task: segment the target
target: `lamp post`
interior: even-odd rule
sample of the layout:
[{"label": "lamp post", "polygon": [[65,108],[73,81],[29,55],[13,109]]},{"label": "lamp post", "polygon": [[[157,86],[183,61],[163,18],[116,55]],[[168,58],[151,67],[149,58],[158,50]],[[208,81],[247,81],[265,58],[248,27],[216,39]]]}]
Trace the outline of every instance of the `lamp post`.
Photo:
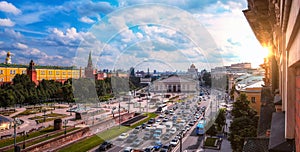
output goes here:
[{"label": "lamp post", "polygon": [[24,135],[23,145],[23,149],[25,149],[26,148],[25,143],[26,139],[26,135],[28,138],[28,133],[25,131],[24,130],[23,137]]},{"label": "lamp post", "polygon": [[66,126],[68,122],[68,120],[64,120],[64,125],[65,129],[64,133],[66,136],[67,129],[66,131]]},{"label": "lamp post", "polygon": [[72,105],[73,104],[70,104],[69,106],[70,110],[69,108],[70,114],[71,117],[72,115],[71,111]]},{"label": "lamp post", "polygon": [[17,120],[16,122],[17,118],[14,118],[14,147],[16,152],[16,128]]},{"label": "lamp post", "polygon": [[182,144],[183,132],[181,132],[180,135],[180,152],[182,152]]},{"label": "lamp post", "polygon": [[120,128],[120,124],[121,126],[120,122],[121,122],[120,109],[121,108],[120,103],[120,99],[119,101],[119,108],[118,106],[119,110],[118,108],[119,116],[119,130]]}]

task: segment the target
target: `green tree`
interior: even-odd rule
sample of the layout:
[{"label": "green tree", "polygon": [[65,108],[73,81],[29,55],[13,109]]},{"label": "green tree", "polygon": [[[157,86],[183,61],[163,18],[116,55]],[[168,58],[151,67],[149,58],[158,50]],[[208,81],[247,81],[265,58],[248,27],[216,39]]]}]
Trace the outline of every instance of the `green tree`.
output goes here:
[{"label": "green tree", "polygon": [[212,136],[216,136],[217,132],[216,126],[214,123],[206,132],[207,135]]},{"label": "green tree", "polygon": [[223,107],[222,109],[220,109],[217,117],[215,121],[215,122],[217,125],[218,129],[221,129],[226,123],[226,118],[225,113],[226,115],[226,111]]},{"label": "green tree", "polygon": [[235,117],[240,117],[245,116],[250,118],[254,118],[256,116],[257,112],[253,109],[251,108],[249,104],[250,104],[250,101],[248,100],[246,95],[244,94],[240,94],[239,98],[233,103],[233,108],[231,112],[232,116]]},{"label": "green tree", "polygon": [[233,110],[231,111],[233,118],[233,120],[231,124],[229,130],[230,128],[229,141],[231,142],[231,146],[234,152],[238,152],[242,151],[244,143],[244,139],[247,137],[255,137],[256,135],[257,130],[258,118],[256,115],[257,114],[255,110],[254,110],[249,106],[250,102],[247,100],[247,96],[245,94],[241,94],[237,100],[233,105]]},{"label": "green tree", "polygon": [[205,81],[205,85],[208,86],[212,87],[211,86],[212,84],[211,81],[212,81],[211,78],[211,73],[209,72],[205,72],[203,75],[202,79]]}]

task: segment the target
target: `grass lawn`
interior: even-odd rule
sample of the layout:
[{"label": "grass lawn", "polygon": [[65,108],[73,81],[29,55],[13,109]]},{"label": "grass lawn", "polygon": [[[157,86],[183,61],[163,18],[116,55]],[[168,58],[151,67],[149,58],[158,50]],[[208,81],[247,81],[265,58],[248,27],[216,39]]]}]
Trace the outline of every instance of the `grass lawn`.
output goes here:
[{"label": "grass lawn", "polygon": [[[45,137],[35,141],[31,142],[25,142],[25,146],[28,147],[35,144],[51,139],[59,136],[63,134],[64,134],[64,130],[62,130],[62,131],[53,135]],[[80,128],[72,128],[68,130],[66,131],[69,132],[79,129]],[[14,149],[13,148],[7,151],[8,152],[14,152]],[[30,139],[30,137],[26,137],[26,140]],[[24,144],[22,144],[21,149],[23,145]],[[22,139],[24,139],[23,136]],[[47,131],[46,133],[48,133]],[[53,131],[53,128],[52,129]]]},{"label": "grass lawn", "polygon": [[[41,135],[44,134],[54,131],[53,128],[53,126],[52,126],[45,128],[39,131],[36,131],[28,134],[28,138],[27,136],[26,139],[30,139]],[[4,139],[0,140],[0,147],[4,147],[10,145],[14,143],[14,138],[6,138],[8,139]],[[24,137],[22,136],[17,136],[16,141],[17,139],[17,143],[23,141]]]},{"label": "grass lawn", "polygon": [[204,143],[204,146],[216,147],[215,144],[215,142],[219,139],[217,138],[211,137],[207,137]]},{"label": "grass lawn", "polygon": [[28,118],[28,119],[32,120],[41,119],[45,118],[42,116],[36,116]]},{"label": "grass lawn", "polygon": [[[120,126],[122,127],[116,126],[111,128],[98,134],[91,137],[78,142],[70,145],[58,151],[61,152],[78,152],[87,151],[101,144],[105,140],[110,140],[118,136],[122,133],[126,132],[148,121],[148,120],[157,116],[157,114],[151,113],[149,113],[147,118],[135,124],[130,127]],[[81,148],[78,148],[79,147]]]},{"label": "grass lawn", "polygon": [[46,114],[47,117],[63,117],[68,116],[64,114],[52,113]]}]

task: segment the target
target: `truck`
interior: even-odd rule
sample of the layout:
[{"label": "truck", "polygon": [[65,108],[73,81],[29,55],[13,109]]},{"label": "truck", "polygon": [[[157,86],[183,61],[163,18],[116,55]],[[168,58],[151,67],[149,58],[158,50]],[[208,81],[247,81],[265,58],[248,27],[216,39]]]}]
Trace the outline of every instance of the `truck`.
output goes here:
[{"label": "truck", "polygon": [[155,139],[159,139],[161,136],[161,135],[166,133],[166,129],[167,129],[165,125],[158,125],[155,130],[153,136]]}]

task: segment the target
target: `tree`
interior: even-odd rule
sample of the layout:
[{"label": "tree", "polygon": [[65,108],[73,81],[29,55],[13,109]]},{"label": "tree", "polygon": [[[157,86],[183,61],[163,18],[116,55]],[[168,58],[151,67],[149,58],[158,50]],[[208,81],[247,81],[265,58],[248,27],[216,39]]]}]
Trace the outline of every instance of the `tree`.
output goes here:
[{"label": "tree", "polygon": [[225,116],[226,112],[224,108],[223,108],[221,109],[220,109],[217,117],[215,121],[215,123],[216,123],[218,128],[221,129],[223,125],[224,126],[226,123],[226,117]]},{"label": "tree", "polygon": [[205,85],[207,86],[211,86],[211,73],[209,72],[205,72],[203,75],[202,79],[205,81]]},{"label": "tree", "polygon": [[257,114],[255,110],[254,110],[249,106],[250,102],[247,100],[247,96],[245,94],[241,94],[237,100],[237,101],[233,103],[233,108],[231,112],[234,118],[229,128],[230,129],[229,140],[231,142],[231,146],[234,152],[237,152],[242,151],[244,143],[245,138],[248,137],[255,137],[256,135],[257,130],[258,118],[256,115]]},{"label": "tree", "polygon": [[217,132],[216,126],[214,123],[206,132],[206,134],[212,136],[216,136]]},{"label": "tree", "polygon": [[249,106],[250,102],[251,101],[247,100],[247,96],[245,94],[241,94],[237,100],[237,101],[233,103],[233,108],[231,112],[232,116],[235,117],[239,117],[246,116],[250,118],[254,118],[256,116],[257,112]]},{"label": "tree", "polygon": [[245,142],[245,137],[255,137],[256,135],[257,130],[256,128],[257,124],[255,121],[257,120],[253,120],[245,116],[242,117],[234,118],[233,123],[232,121],[230,128],[229,126],[230,131],[229,138],[228,138],[231,143],[231,146],[234,152],[239,152],[243,150],[244,140]]}]

